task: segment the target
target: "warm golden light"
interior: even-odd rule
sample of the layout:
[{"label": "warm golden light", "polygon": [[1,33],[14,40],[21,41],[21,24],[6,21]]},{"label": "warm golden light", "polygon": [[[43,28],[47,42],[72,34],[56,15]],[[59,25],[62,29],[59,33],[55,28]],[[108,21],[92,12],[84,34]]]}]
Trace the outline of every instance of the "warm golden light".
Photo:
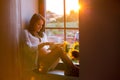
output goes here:
[{"label": "warm golden light", "polygon": [[[57,14],[58,14],[62,15],[64,12],[64,7],[63,9],[64,4],[63,6],[63,0],[51,0],[53,1],[49,0],[46,0],[46,9],[47,11],[51,11]],[[81,7],[79,5],[79,0],[66,0],[66,14],[69,14],[71,10],[75,10],[73,11],[78,12]]]},{"label": "warm golden light", "polygon": [[79,4],[78,0],[66,0],[66,13],[69,14],[71,10],[75,10],[73,11],[78,12],[80,7]]},{"label": "warm golden light", "polygon": [[77,10],[81,10],[81,4],[79,4],[79,9]]}]

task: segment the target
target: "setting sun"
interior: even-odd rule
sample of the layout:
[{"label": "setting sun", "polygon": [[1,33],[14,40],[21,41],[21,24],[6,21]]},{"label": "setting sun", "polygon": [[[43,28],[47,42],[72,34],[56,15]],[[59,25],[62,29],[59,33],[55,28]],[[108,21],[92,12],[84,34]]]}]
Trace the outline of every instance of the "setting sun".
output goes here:
[{"label": "setting sun", "polygon": [[[49,0],[46,0],[46,9],[47,11],[51,11],[57,14],[61,15],[64,13],[63,9],[64,11],[63,5],[64,7],[63,2],[63,0],[51,0],[53,1]],[[78,0],[66,0],[66,14],[69,14],[71,10],[75,10],[73,11],[78,12],[80,8],[79,3],[78,5]]]},{"label": "setting sun", "polygon": [[79,10],[79,5],[78,0],[66,0],[66,12],[68,15],[70,11],[73,10],[76,12],[80,11]]}]

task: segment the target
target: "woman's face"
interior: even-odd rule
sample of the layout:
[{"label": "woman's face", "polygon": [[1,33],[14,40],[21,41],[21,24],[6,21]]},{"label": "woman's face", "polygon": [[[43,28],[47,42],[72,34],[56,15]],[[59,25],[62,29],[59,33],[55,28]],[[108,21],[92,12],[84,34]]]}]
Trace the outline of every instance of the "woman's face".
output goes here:
[{"label": "woman's face", "polygon": [[39,32],[42,28],[43,23],[44,25],[43,19],[42,21],[41,19],[37,21],[34,26],[34,30],[35,32]]}]

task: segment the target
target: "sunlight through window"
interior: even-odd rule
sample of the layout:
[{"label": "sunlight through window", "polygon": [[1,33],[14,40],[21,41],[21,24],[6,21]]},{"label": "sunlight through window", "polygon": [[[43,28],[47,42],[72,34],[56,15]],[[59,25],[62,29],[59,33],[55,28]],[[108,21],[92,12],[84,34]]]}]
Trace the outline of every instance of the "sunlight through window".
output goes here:
[{"label": "sunlight through window", "polygon": [[[78,41],[76,38],[76,34],[80,33],[79,32],[79,10],[81,7],[79,4],[79,0],[65,0],[65,4],[64,5],[64,0],[46,0],[46,32],[48,36],[49,41],[55,42],[58,43],[62,43],[66,42],[68,43],[67,47],[68,51],[67,53],[72,53],[70,52],[72,48],[72,50],[74,50],[73,47],[74,44],[77,44],[74,42]],[[77,37],[78,39],[79,35],[77,35]]]}]

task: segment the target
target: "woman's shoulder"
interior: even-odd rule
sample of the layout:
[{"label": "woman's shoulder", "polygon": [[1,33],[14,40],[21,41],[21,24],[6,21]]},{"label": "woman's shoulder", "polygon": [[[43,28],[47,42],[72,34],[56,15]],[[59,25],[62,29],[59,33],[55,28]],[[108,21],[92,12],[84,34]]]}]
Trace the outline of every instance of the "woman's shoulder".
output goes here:
[{"label": "woman's shoulder", "polygon": [[24,29],[24,34],[31,35],[31,33],[26,29]]},{"label": "woman's shoulder", "polygon": [[32,36],[32,34],[26,29],[24,29],[23,33],[24,31],[24,35],[28,36]]}]

